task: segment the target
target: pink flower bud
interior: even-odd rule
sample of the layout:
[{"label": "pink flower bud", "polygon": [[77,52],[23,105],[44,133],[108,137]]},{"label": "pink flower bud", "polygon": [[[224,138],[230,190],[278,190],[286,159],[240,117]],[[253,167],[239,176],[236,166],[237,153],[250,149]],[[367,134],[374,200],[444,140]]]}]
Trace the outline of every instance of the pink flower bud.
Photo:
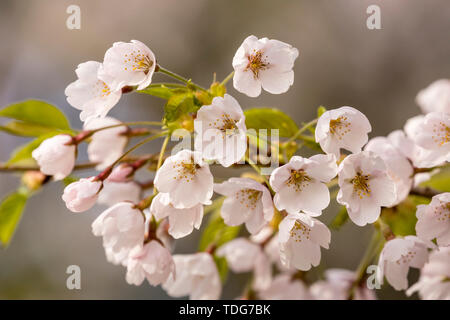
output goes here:
[{"label": "pink flower bud", "polygon": [[84,178],[67,186],[64,191],[62,198],[65,201],[67,208],[73,212],[81,212],[85,211],[89,209],[95,204],[97,200],[98,194],[102,186],[102,181],[94,181],[94,177],[90,178]]}]

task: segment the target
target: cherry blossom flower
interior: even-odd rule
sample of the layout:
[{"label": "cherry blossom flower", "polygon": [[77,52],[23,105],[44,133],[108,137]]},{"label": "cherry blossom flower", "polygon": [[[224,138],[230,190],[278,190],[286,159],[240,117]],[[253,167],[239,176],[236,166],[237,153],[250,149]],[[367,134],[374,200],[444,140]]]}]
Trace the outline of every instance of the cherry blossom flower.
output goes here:
[{"label": "cherry blossom flower", "polygon": [[249,178],[232,178],[220,184],[214,184],[214,191],[222,195],[226,196],[221,209],[221,215],[227,225],[236,226],[245,223],[247,230],[253,234],[258,232],[272,219],[274,212],[270,191],[263,185]]},{"label": "cherry blossom flower", "polygon": [[322,212],[329,204],[330,200],[330,196],[328,188],[325,183],[326,183],[336,176],[338,167],[337,166],[335,156],[319,154],[309,158],[305,158],[298,156],[293,156],[288,163],[274,170],[271,175],[270,180],[270,184],[275,192],[274,203],[278,210],[285,210],[290,213],[294,213],[302,211],[313,216],[319,216]]},{"label": "cherry blossom flower", "polygon": [[390,142],[388,138],[382,137],[377,137],[372,139],[371,139],[365,147],[364,150],[373,152],[383,160],[386,166],[388,174],[395,184],[396,194],[396,198],[392,205],[396,205],[404,200],[408,195],[413,184],[413,178],[414,170],[408,159],[393,145]]},{"label": "cherry blossom flower", "polygon": [[368,134],[372,129],[369,121],[366,116],[355,108],[345,106],[337,109],[330,110],[323,113],[318,120],[315,132],[315,139],[317,143],[319,143],[323,151],[328,154],[334,154],[338,160],[340,157],[340,149],[342,148],[354,153],[358,153],[368,140]]},{"label": "cherry blossom flower", "polygon": [[152,286],[156,286],[165,282],[168,278],[171,275],[175,276],[175,264],[169,251],[156,240],[152,240],[142,247],[138,246],[131,250],[128,258],[126,280],[130,284],[141,285],[145,278]]},{"label": "cherry blossom flower", "polygon": [[300,280],[295,278],[290,274],[278,274],[274,279],[270,287],[258,293],[259,297],[265,300],[312,300],[313,298],[310,293],[306,285]]},{"label": "cherry blossom flower", "polygon": [[279,226],[279,232],[278,237],[281,262],[288,268],[293,267],[304,271],[308,270],[313,266],[319,265],[321,257],[320,247],[328,249],[331,238],[330,230],[322,222],[303,213],[290,214],[283,219]]},{"label": "cherry blossom flower", "polygon": [[232,240],[219,247],[216,253],[217,256],[226,258],[229,268],[236,273],[241,273],[253,271],[254,275],[253,283],[252,287],[256,290],[262,290],[266,288],[270,285],[272,277],[272,264],[260,245],[252,242],[245,238],[240,237]]},{"label": "cherry blossom flower", "polygon": [[71,135],[60,134],[43,141],[38,148],[32,151],[32,156],[37,162],[40,168],[40,171],[46,175],[52,176],[56,180],[61,180],[69,175],[74,168],[76,155],[76,146],[73,144]]},{"label": "cherry blossom flower", "polygon": [[[126,133],[127,127],[121,126],[99,131],[93,134],[87,150],[88,156],[90,161],[98,164],[96,167],[97,170],[102,170],[106,168],[110,165],[122,155],[129,139],[122,133]],[[84,126],[84,130],[94,130],[110,126],[122,124],[120,121],[110,117],[103,118],[98,118],[87,121]]]},{"label": "cherry blossom flower", "polygon": [[144,227],[145,226],[144,219],[140,210],[134,207],[134,204],[127,202],[122,202],[116,204],[105,211],[96,218],[92,225],[92,229],[94,236],[103,236],[103,243],[108,261],[112,263],[126,265],[128,261],[128,256],[131,250],[137,246],[142,246],[144,239],[145,232]]},{"label": "cherry blossom flower", "polygon": [[150,207],[150,212],[156,219],[160,220],[168,217],[169,223],[169,227],[168,232],[172,237],[176,239],[184,237],[192,233],[193,229],[199,229],[203,218],[203,204],[198,204],[190,208],[176,209],[170,202],[169,194],[160,193],[155,196]]},{"label": "cherry blossom flower", "polygon": [[422,268],[424,264],[428,261],[428,248],[434,247],[432,243],[427,243],[414,236],[407,236],[403,238],[396,238],[391,240],[386,243],[380,255],[378,264],[379,268],[379,272],[377,272],[377,280],[382,285],[384,276],[385,276],[389,283],[397,290],[405,290],[408,286],[407,275],[410,267],[418,268]]},{"label": "cherry blossom flower", "polygon": [[346,206],[350,219],[359,226],[363,226],[376,221],[380,214],[382,205],[388,207],[392,205],[396,199],[396,189],[394,181],[389,177],[385,163],[380,157],[369,151],[363,151],[359,153],[347,156],[341,163],[339,167],[338,180],[340,188],[337,197],[337,202]]},{"label": "cherry blossom flower", "polygon": [[233,84],[235,89],[251,97],[256,97],[260,95],[261,91],[261,87],[268,92],[274,94],[280,94],[287,91],[294,81],[294,74],[293,70],[294,62],[298,56],[298,50],[290,45],[280,41],[266,38],[259,39],[253,35],[246,38],[237,51],[233,59],[232,63],[234,70]]},{"label": "cherry blossom flower", "polygon": [[98,76],[105,81],[114,90],[118,90],[125,86],[138,86],[136,90],[141,90],[145,88],[151,83],[152,77],[156,67],[156,60],[154,54],[146,45],[139,41],[132,39],[130,43],[119,42],[115,42],[111,48],[106,51],[103,63],[103,67]]},{"label": "cherry blossom flower", "polygon": [[433,197],[431,203],[427,205],[418,205],[416,214],[418,219],[416,226],[416,232],[418,237],[424,240],[430,241],[431,240],[436,239],[438,246],[450,246],[450,193],[443,193]]},{"label": "cherry blossom flower", "polygon": [[84,178],[70,184],[65,188],[62,198],[65,201],[67,208],[73,212],[83,212],[93,207],[97,200],[100,191],[102,187],[102,181],[97,180],[96,177],[92,177],[88,178]]},{"label": "cherry blossom flower", "polygon": [[166,290],[167,294],[173,297],[180,297],[189,295],[190,299],[195,300],[215,300],[220,297],[222,286],[219,274],[215,263],[212,256],[208,253],[204,252],[200,252],[195,254],[181,255],[174,255],[173,259],[175,263],[176,278],[172,274],[163,285],[163,289]]},{"label": "cherry blossom flower", "polygon": [[309,290],[316,300],[348,300],[352,293],[352,300],[375,300],[375,295],[373,291],[368,289],[365,285],[356,286],[351,293],[353,284],[356,280],[357,276],[355,272],[343,269],[328,269],[325,273],[325,280],[320,280],[312,284]]},{"label": "cherry blossom flower", "polygon": [[126,182],[131,180],[131,177],[135,170],[134,169],[130,164],[126,163],[122,163],[114,168],[111,173],[106,180],[106,181],[113,182]]},{"label": "cherry blossom flower", "polygon": [[432,251],[429,255],[429,260],[421,270],[421,274],[418,282],[411,286],[405,293],[409,296],[415,292],[418,292],[421,299],[428,300],[450,300],[450,267],[449,269],[450,261],[450,247],[443,247]]},{"label": "cherry blossom flower", "polygon": [[416,97],[416,101],[424,113],[436,112],[440,112],[450,114],[450,79],[441,79],[436,81],[431,84],[426,88],[421,90]]},{"label": "cherry blossom flower", "polygon": [[100,204],[111,206],[117,203],[126,201],[134,203],[138,203],[140,199],[141,193],[141,188],[135,181],[116,182],[109,180],[109,177],[104,181],[102,190],[99,194],[97,202]]},{"label": "cherry blossom flower", "polygon": [[94,118],[101,117],[105,117],[108,112],[117,104],[121,97],[122,92],[121,92],[120,88],[112,90],[106,82],[110,80],[110,77],[99,78],[99,70],[103,67],[101,63],[94,61],[88,61],[79,65],[75,71],[79,79],[68,85],[65,90],[65,94],[67,97],[67,102],[73,107],[81,111],[80,118],[83,121],[87,121]]},{"label": "cherry blossom flower", "polygon": [[202,106],[198,111],[196,120],[194,122],[194,129],[196,133],[195,142],[195,149],[203,154],[204,158],[210,160],[216,160],[223,166],[228,167],[242,159],[247,149],[247,143],[245,117],[243,112],[239,104],[232,96],[225,94],[224,98],[220,97],[214,97],[211,105]]},{"label": "cherry blossom flower", "polygon": [[[157,172],[154,180],[154,184],[158,191],[163,193],[167,193],[171,203],[176,209],[190,208],[198,204],[209,204],[213,193],[213,177],[209,169],[209,165],[202,160],[200,152],[195,152],[188,150],[182,150],[174,155],[167,158],[161,167]],[[194,192],[186,192],[191,190]]]},{"label": "cherry blossom flower", "polygon": [[442,157],[443,162],[444,161],[450,162],[450,114],[433,112],[426,114],[419,126],[415,126],[415,130],[412,134],[412,138],[415,143],[421,147],[432,152],[434,157]]}]

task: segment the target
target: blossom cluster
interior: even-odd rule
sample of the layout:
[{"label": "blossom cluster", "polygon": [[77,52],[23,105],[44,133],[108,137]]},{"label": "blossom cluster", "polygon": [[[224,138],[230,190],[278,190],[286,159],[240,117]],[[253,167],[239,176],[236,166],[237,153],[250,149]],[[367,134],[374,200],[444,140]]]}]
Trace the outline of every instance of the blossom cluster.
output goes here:
[{"label": "blossom cluster", "polygon": [[[294,155],[287,159],[267,177],[246,175],[217,182],[210,169],[214,164],[227,168],[241,163],[257,166],[247,155],[248,139],[245,114],[237,100],[227,93],[216,96],[193,112],[194,149],[180,149],[165,158],[164,149],[158,154],[154,179],[145,187],[135,179],[136,172],[155,158],[147,157],[122,162],[132,131],[126,124],[108,116],[108,112],[117,104],[123,93],[150,88],[154,74],[161,69],[153,52],[143,43],[133,40],[129,43],[118,42],[106,51],[103,62],[90,61],[80,64],[76,70],[77,80],[69,85],[65,91],[68,103],[80,111],[80,118],[84,123],[83,131],[78,135],[60,134],[46,140],[32,153],[42,172],[58,181],[67,177],[74,171],[78,143],[88,141],[88,157],[100,171],[98,175],[81,179],[68,185],[62,197],[71,212],[83,212],[93,207],[96,203],[109,206],[92,224],[93,235],[102,237],[107,261],[126,267],[126,282],[139,286],[146,280],[153,286],[161,285],[172,297],[189,296],[193,299],[218,299],[223,286],[215,258],[224,258],[234,273],[253,272],[253,278],[250,291],[265,299],[375,299],[374,293],[358,283],[360,275],[353,271],[329,268],[324,279],[309,285],[301,275],[320,264],[322,248],[329,249],[332,231],[319,218],[331,202],[330,188],[338,186],[336,201],[345,208],[351,221],[358,226],[380,223],[382,208],[392,208],[403,202],[415,186],[431,177],[432,169],[450,162],[450,80],[439,80],[418,94],[417,102],[425,114],[409,119],[403,130],[397,130],[384,137],[368,138],[372,128],[367,117],[355,108],[346,106],[324,111],[314,124],[310,125],[314,140],[323,152],[309,157]],[[450,298],[449,272],[450,268],[450,192],[433,196],[431,203],[417,206],[416,235],[401,237],[388,232],[386,242],[379,258],[378,280],[382,282],[384,277],[397,290],[408,290],[407,276],[409,267],[421,268],[421,279],[406,292],[418,291],[423,298]],[[281,41],[250,36],[245,39],[233,58],[233,85],[236,90],[250,97],[260,96],[262,89],[275,95],[286,92],[294,83],[294,63],[299,54],[297,49]],[[207,250],[189,254],[173,254],[174,240],[186,237],[202,225],[206,207],[214,206],[215,199],[221,199],[220,215],[226,226],[245,226],[249,237],[241,236],[219,245],[211,243]],[[169,129],[154,137],[172,135]]]}]

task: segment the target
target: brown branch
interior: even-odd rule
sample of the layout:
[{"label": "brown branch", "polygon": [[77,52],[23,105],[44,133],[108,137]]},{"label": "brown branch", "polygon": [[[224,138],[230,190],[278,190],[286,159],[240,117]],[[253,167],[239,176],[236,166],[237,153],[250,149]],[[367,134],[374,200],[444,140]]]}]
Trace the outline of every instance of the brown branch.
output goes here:
[{"label": "brown branch", "polygon": [[443,193],[442,192],[429,187],[414,187],[410,192],[411,195],[415,195],[424,197],[431,198],[441,193]]}]

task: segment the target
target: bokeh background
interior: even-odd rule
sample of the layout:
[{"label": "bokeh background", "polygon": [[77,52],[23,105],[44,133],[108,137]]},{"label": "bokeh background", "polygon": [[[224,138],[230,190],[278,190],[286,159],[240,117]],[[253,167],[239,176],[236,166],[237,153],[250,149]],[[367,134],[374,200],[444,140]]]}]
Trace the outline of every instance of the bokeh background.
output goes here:
[{"label": "bokeh background", "polygon": [[[104,52],[116,41],[141,40],[155,52],[159,63],[206,86],[211,82],[214,71],[220,80],[230,72],[233,55],[245,37],[251,34],[282,40],[298,48],[301,54],[295,65],[295,83],[287,93],[282,95],[262,94],[253,100],[230,88],[229,92],[239,100],[242,106],[276,106],[290,115],[299,123],[314,118],[319,104],[331,108],[349,104],[369,116],[373,129],[371,136],[384,135],[403,126],[406,119],[420,112],[414,101],[416,92],[436,79],[450,75],[450,6],[448,0],[333,0],[285,1],[255,0],[236,1],[224,0],[197,0],[185,1],[163,0],[99,0],[95,1],[57,0],[1,0],[0,5],[0,107],[29,98],[39,98],[59,106],[68,116],[73,126],[80,129],[79,112],[68,105],[64,95],[64,88],[76,78],[74,72],[78,63],[89,60],[102,61]],[[100,240],[92,235],[90,224],[103,209],[97,207],[87,213],[73,214],[66,209],[61,199],[62,185],[54,182],[29,202],[13,241],[7,250],[0,250],[0,299],[147,299],[168,298],[160,288],[152,288],[146,283],[139,287],[126,285],[124,268],[107,263]],[[350,223],[338,232],[333,232],[330,250],[322,250],[324,266],[356,269],[370,236],[367,228],[359,228]],[[161,119],[163,102],[153,97],[137,95],[125,95],[110,114],[122,120],[153,119]],[[82,290],[67,290],[66,285],[66,267],[73,264],[81,266]],[[381,7],[382,30],[368,30],[366,26],[366,9],[372,3]],[[0,133],[0,161],[5,161],[14,148],[26,140]],[[67,30],[66,25],[66,8],[72,4],[81,6],[81,30]],[[225,287],[223,297],[234,298],[240,293],[245,283],[245,275],[232,276]],[[4,196],[20,182],[14,174],[1,174],[0,179],[0,196]],[[176,252],[191,252],[195,250],[200,232],[196,232],[179,243]],[[386,286],[377,292],[379,298],[401,298],[405,297]],[[328,222],[337,211],[333,204],[322,216]],[[417,277],[417,272],[412,272],[411,281]],[[156,145],[145,151],[158,149]],[[154,79],[164,79],[158,75]]]}]

